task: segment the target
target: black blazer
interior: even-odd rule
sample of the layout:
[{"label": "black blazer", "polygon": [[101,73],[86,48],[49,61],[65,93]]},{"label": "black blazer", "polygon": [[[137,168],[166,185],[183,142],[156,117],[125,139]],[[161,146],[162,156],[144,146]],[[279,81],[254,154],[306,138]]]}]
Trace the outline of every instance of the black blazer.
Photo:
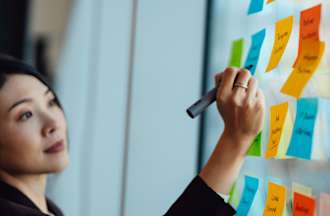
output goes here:
[{"label": "black blazer", "polygon": [[181,195],[171,207],[165,215],[166,216],[233,216],[236,212],[230,205],[225,202],[223,198],[214,191],[197,175],[192,181]]},{"label": "black blazer", "polygon": [[[164,216],[231,216],[236,213],[234,209],[222,199],[219,195],[206,185],[206,183],[197,175],[182,194],[170,208]],[[21,192],[15,188],[1,181],[0,182],[0,216],[45,216],[31,200]],[[54,203],[47,199],[48,208],[51,213],[57,216],[63,216],[61,211]]]},{"label": "black blazer", "polygon": [[[49,216],[46,214],[42,213],[38,207],[25,195],[17,189],[9,185],[4,182],[0,181],[0,215],[3,216]],[[47,204],[49,211],[53,214],[57,216],[63,216],[63,215],[61,211],[51,200],[47,199]]]}]

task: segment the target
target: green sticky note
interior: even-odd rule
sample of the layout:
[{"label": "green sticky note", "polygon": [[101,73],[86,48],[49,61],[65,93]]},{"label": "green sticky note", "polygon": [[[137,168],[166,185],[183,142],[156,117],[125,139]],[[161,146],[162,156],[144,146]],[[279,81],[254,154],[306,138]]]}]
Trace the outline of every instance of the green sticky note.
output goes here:
[{"label": "green sticky note", "polygon": [[231,53],[230,61],[229,62],[229,66],[237,67],[241,67],[242,59],[243,50],[244,44],[244,39],[239,39],[232,42]]},{"label": "green sticky note", "polygon": [[262,132],[259,132],[259,133],[253,141],[253,142],[250,147],[247,153],[248,156],[261,156],[261,144]]},{"label": "green sticky note", "polygon": [[239,203],[239,199],[237,191],[237,187],[236,186],[237,182],[235,182],[233,186],[232,186],[230,191],[229,194],[229,198],[228,203],[232,205],[232,206],[236,208],[237,207]]}]

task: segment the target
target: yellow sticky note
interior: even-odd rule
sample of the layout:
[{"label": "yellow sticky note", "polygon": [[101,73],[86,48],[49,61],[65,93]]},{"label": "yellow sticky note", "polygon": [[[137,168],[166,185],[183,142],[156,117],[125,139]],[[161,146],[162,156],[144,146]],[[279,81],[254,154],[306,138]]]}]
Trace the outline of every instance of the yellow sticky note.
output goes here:
[{"label": "yellow sticky note", "polygon": [[285,94],[290,95],[296,98],[299,98],[303,90],[307,83],[311,78],[318,66],[323,55],[325,47],[325,43],[318,41],[308,40],[303,43],[300,56],[295,67],[281,89],[281,92]]},{"label": "yellow sticky note", "polygon": [[311,197],[312,195],[312,188],[308,187],[298,183],[294,182],[292,184],[292,198],[294,193],[294,192],[302,194],[306,196],[307,196]]},{"label": "yellow sticky note", "polygon": [[268,188],[268,192],[265,207],[263,211],[263,216],[281,216],[284,214],[286,201],[286,189],[284,186],[270,182],[269,181]]},{"label": "yellow sticky note", "polygon": [[270,133],[269,141],[266,152],[265,156],[267,159],[273,157],[280,158],[284,158],[286,154],[287,149],[289,145],[290,140],[290,136],[292,129],[292,121],[289,114],[289,106],[288,102],[285,102],[280,104],[272,106],[270,110],[270,130],[269,135]]},{"label": "yellow sticky note", "polygon": [[293,16],[290,16],[286,18],[281,20],[276,23],[275,30],[274,43],[270,60],[267,67],[266,72],[273,70],[278,64],[284,52],[290,37],[292,31],[293,23]]}]

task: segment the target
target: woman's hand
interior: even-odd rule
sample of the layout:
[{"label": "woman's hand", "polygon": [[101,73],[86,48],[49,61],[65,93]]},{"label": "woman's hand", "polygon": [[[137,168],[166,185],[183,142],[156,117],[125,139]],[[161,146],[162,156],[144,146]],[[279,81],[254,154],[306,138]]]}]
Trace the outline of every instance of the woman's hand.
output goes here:
[{"label": "woman's hand", "polygon": [[224,72],[216,75],[216,84],[218,88],[217,95],[217,107],[224,121],[225,127],[216,147],[207,163],[199,175],[213,190],[224,194],[228,194],[239,173],[244,160],[244,157],[253,140],[261,129],[263,123],[265,102],[264,101],[264,95],[258,87],[257,81],[251,76],[249,71],[232,68],[227,68]]},{"label": "woman's hand", "polygon": [[215,78],[218,89],[217,96],[217,107],[224,121],[224,126],[225,124],[223,135],[235,141],[233,146],[226,146],[239,155],[244,156],[253,140],[261,129],[262,127],[264,115],[264,96],[262,92],[258,87],[257,80],[251,76],[249,71],[244,69],[240,70],[235,68],[227,68],[223,73],[217,74]]}]

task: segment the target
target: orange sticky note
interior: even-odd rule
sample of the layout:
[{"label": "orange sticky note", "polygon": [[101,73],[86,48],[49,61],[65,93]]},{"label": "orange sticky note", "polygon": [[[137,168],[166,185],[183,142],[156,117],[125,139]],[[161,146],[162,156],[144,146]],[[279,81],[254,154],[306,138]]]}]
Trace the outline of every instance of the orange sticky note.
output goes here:
[{"label": "orange sticky note", "polygon": [[330,211],[330,195],[325,193],[321,193],[320,195],[319,204],[320,202],[319,209],[319,216],[328,216]]},{"label": "orange sticky note", "polygon": [[283,215],[285,210],[286,196],[286,189],[284,186],[270,182],[269,181],[268,188],[268,192],[265,207],[263,211],[263,216],[281,216]]},{"label": "orange sticky note", "polygon": [[298,193],[295,192],[294,194],[293,203],[293,216],[314,216],[315,214],[315,207],[316,201],[314,198]]},{"label": "orange sticky note", "polygon": [[318,5],[308,9],[301,12],[300,19],[300,26],[299,41],[298,54],[294,65],[295,67],[300,57],[302,46],[304,42],[304,40],[313,40],[318,41],[320,40],[319,35],[320,29],[321,9],[321,4]]},{"label": "orange sticky note", "polygon": [[274,43],[270,60],[267,67],[266,72],[273,70],[278,64],[284,52],[290,37],[292,31],[293,23],[293,16],[290,16],[277,22],[275,26],[275,30]]},{"label": "orange sticky note", "polygon": [[285,132],[291,132],[292,128],[292,122],[290,118],[289,111],[289,106],[288,102],[285,102],[280,104],[272,106],[270,110],[270,130],[269,135],[270,133],[269,141],[265,155],[266,159],[273,157],[284,158],[290,141],[290,137],[287,136]]},{"label": "orange sticky note", "polygon": [[316,70],[322,58],[324,52],[325,46],[324,42],[308,40],[303,43],[301,52],[300,57],[295,68],[294,68],[289,77],[286,81],[282,87],[281,92],[292,96],[296,98],[299,98],[305,86],[312,76]]},{"label": "orange sticky note", "polygon": [[271,3],[275,0],[267,0],[267,4]]}]

